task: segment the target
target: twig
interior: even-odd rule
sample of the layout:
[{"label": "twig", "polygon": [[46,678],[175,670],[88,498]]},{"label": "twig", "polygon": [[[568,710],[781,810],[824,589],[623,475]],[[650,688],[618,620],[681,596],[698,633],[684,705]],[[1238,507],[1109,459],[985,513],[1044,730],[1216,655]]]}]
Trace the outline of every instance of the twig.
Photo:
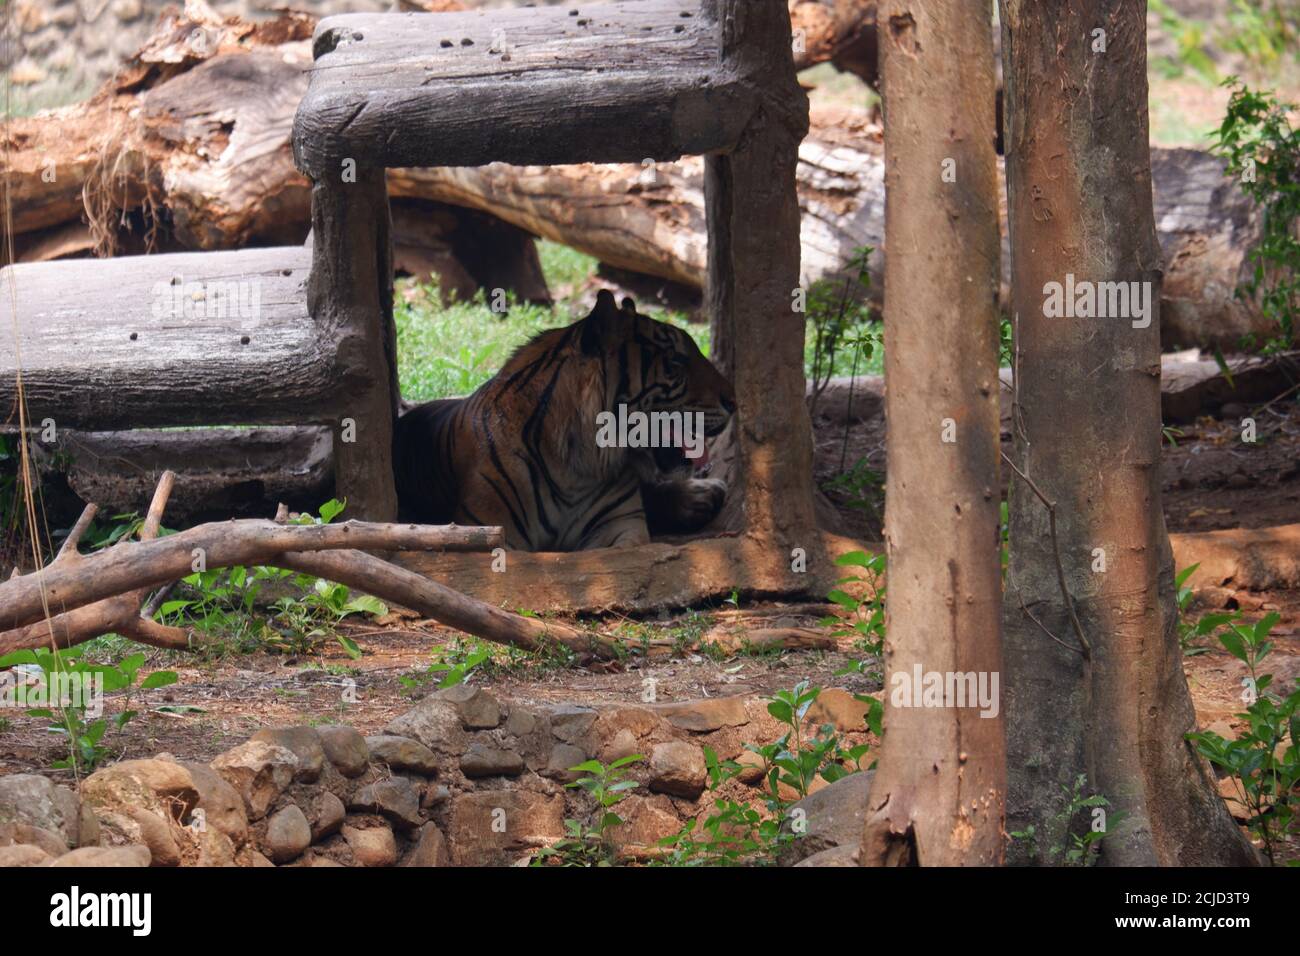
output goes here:
[{"label": "twig", "polygon": [[1072,625],[1082,647],[1075,649],[1088,661],[1091,657],[1091,648],[1078,617],[1072,597],[1067,586],[1056,525],[1056,504],[1048,499],[1036,483],[1017,467],[1015,463],[1002,451],[1001,457],[1019,478],[1023,480],[1047,509],[1049,520],[1049,531],[1053,546],[1058,582]]}]

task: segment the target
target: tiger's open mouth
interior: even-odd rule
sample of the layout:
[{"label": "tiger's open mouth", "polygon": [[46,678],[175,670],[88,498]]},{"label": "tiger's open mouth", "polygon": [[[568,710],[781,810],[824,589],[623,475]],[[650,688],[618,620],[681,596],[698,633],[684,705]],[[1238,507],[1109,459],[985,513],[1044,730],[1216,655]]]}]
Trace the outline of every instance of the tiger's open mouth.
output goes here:
[{"label": "tiger's open mouth", "polygon": [[702,442],[700,454],[693,458],[687,454],[688,449],[682,446],[662,447],[652,450],[657,471],[667,475],[678,474],[686,472],[693,473],[693,477],[703,477],[708,475],[712,468],[707,442]]}]

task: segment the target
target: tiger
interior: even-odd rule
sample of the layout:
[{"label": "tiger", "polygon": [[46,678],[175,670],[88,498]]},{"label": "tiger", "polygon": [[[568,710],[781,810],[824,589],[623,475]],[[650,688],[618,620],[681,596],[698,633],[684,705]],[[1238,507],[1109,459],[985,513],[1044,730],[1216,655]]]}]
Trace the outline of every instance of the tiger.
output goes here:
[{"label": "tiger", "polygon": [[685,413],[711,439],[726,427],[737,407],[733,387],[683,330],[638,313],[630,297],[618,304],[610,290],[600,290],[591,313],[571,325],[542,332],[513,353],[498,373],[466,398],[437,400],[416,406],[397,419],[393,458],[401,521],[503,527],[507,547],[528,551],[572,551],[646,544],[653,534],[689,534],[707,525],[723,507],[727,483],[707,475],[707,446],[679,428],[661,447],[623,447],[597,437],[615,413]]}]

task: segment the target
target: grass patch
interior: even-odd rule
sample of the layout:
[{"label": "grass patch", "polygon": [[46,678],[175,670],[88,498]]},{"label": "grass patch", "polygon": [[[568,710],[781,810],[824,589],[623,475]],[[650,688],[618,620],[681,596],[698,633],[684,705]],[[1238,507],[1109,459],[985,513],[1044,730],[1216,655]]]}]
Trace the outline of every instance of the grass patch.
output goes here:
[{"label": "grass patch", "polygon": [[[418,402],[470,394],[498,371],[514,350],[543,330],[569,325],[585,315],[597,266],[596,259],[545,239],[539,242],[540,263],[557,304],[551,308],[510,300],[506,313],[493,313],[484,294],[443,307],[437,282],[399,281],[394,309],[398,346],[398,374],[403,397]],[[708,325],[688,322],[683,312],[654,310],[641,305],[655,319],[670,323],[689,332],[706,356],[710,353]],[[884,358],[878,353],[858,366],[858,374],[881,374]],[[852,355],[846,350],[836,357],[834,375],[849,375]],[[805,336],[805,369],[811,369],[814,345],[812,336]]]}]

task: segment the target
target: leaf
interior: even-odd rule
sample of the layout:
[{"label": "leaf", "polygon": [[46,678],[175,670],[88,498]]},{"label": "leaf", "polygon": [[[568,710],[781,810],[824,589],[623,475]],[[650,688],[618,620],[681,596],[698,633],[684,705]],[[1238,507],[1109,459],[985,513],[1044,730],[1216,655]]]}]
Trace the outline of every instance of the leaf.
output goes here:
[{"label": "leaf", "polygon": [[1277,612],[1270,612],[1255,624],[1253,633],[1256,642],[1262,642],[1268,635],[1272,629],[1280,620],[1280,614]]},{"label": "leaf", "polygon": [[343,608],[344,613],[365,613],[378,616],[388,613],[388,608],[386,604],[377,598],[367,595],[363,595],[349,601]]},{"label": "leaf", "polygon": [[1244,663],[1248,663],[1248,657],[1243,640],[1234,630],[1224,630],[1217,636],[1220,642],[1230,654],[1240,660]]},{"label": "leaf", "polygon": [[141,689],[153,689],[174,684],[178,682],[179,678],[177,673],[173,671],[155,671],[148,676],[141,684]]},{"label": "leaf", "polygon": [[770,701],[767,707],[768,712],[779,721],[786,724],[792,723],[793,719],[793,710],[790,704],[785,701],[779,699]]},{"label": "leaf", "polygon": [[362,652],[356,642],[342,634],[335,634],[336,638],[338,642],[350,659],[357,660],[362,657]]},{"label": "leaf", "polygon": [[1176,588],[1181,588],[1195,571],[1199,569],[1199,562],[1185,568],[1179,572],[1175,579]]},{"label": "leaf", "polygon": [[322,524],[328,524],[344,510],[346,506],[345,503],[335,499],[330,499],[320,506],[319,513]]}]

